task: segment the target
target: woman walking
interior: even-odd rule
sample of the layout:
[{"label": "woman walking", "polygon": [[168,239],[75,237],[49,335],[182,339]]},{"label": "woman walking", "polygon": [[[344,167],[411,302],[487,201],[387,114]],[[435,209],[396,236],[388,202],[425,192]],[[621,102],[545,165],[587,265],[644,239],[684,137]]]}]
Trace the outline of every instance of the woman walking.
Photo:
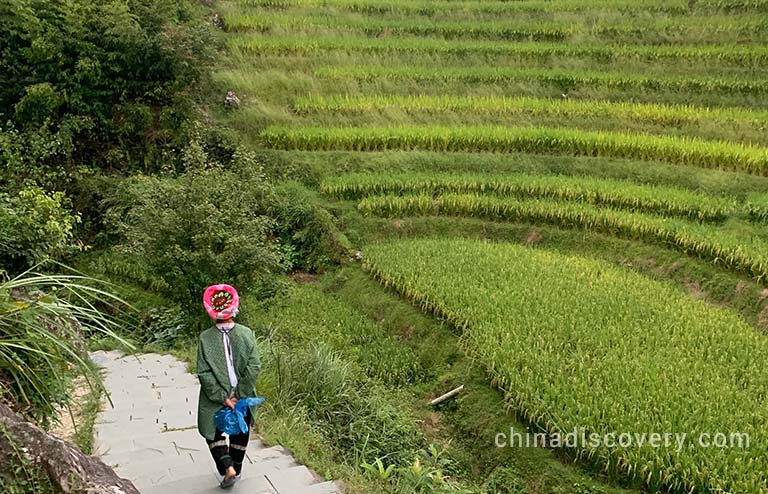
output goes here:
[{"label": "woman walking", "polygon": [[201,435],[205,438],[221,478],[221,488],[231,487],[240,477],[255,409],[251,408],[246,412],[245,421],[248,426],[248,432],[229,436],[229,445],[222,432],[216,426],[214,417],[219,410],[227,406],[234,411],[238,400],[255,396],[255,382],[260,369],[260,362],[252,329],[233,322],[239,311],[239,295],[231,285],[222,284],[208,287],[203,294],[203,302],[207,312],[214,321],[214,325],[201,333],[198,344],[197,371],[201,387],[198,406],[198,428]]}]

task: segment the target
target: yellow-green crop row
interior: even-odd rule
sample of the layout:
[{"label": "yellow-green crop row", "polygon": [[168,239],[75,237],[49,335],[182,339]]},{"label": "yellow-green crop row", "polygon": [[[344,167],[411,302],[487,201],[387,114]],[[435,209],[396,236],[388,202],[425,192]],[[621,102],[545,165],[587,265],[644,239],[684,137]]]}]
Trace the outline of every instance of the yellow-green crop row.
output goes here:
[{"label": "yellow-green crop row", "polygon": [[728,124],[737,122],[761,131],[768,131],[768,111],[756,111],[739,108],[713,108],[688,105],[670,105],[623,102],[550,99],[526,97],[500,97],[436,95],[338,95],[334,96],[317,96],[297,97],[294,106],[295,111],[302,114],[337,112],[364,112],[394,109],[410,112],[466,112],[486,114],[578,117],[591,118],[619,118],[644,123],[676,126],[682,124]]},{"label": "yellow-green crop row", "polygon": [[[464,348],[486,367],[514,410],[551,434],[573,434],[577,457],[611,475],[646,485],[649,492],[761,494],[768,492],[768,416],[765,412],[765,398],[768,393],[768,339],[733,313],[698,300],[676,288],[604,262],[513,245],[469,240],[421,239],[368,246],[363,266],[373,277],[427,311],[433,312],[461,329]],[[664,443],[641,441],[642,434],[678,434],[683,447],[674,440]],[[493,431],[506,435],[495,438],[504,447],[519,447],[527,432],[518,430],[521,439],[510,437],[509,431]],[[727,447],[701,447],[720,432]]]},{"label": "yellow-green crop row", "polygon": [[653,135],[587,131],[572,129],[528,127],[449,127],[428,126],[424,127],[344,127],[338,128],[316,127],[268,127],[259,136],[266,147],[277,149],[319,151],[336,150],[359,151],[410,150],[426,150],[444,152],[518,152],[540,154],[559,154],[655,160],[671,163],[740,171],[764,175],[768,173],[768,149],[730,142]]},{"label": "yellow-green crop row", "polygon": [[456,67],[443,68],[417,67],[349,66],[345,67],[322,67],[315,71],[315,77],[334,80],[345,80],[374,81],[382,79],[425,81],[455,81],[467,83],[478,83],[499,84],[513,82],[532,82],[557,86],[565,91],[583,87],[599,87],[623,90],[665,90],[690,93],[713,93],[759,95],[768,94],[768,79],[659,77],[644,76],[614,72],[600,72],[530,69],[483,67],[460,68]]},{"label": "yellow-green crop row", "polygon": [[[690,37],[696,38],[698,46],[714,42],[720,45],[724,36],[732,42],[742,42],[756,46],[768,33],[768,19],[746,13],[741,15],[727,14],[718,14],[703,16],[668,16],[641,18],[632,17],[632,21],[596,20],[595,24],[586,25],[555,23],[547,24],[565,33],[608,40],[623,40],[631,44],[646,42],[653,44],[677,43]],[[322,11],[292,16],[288,13],[244,8],[242,3],[225,2],[221,8],[226,30],[232,31],[256,31],[267,32],[278,26],[292,28],[329,27],[336,28],[359,29],[371,35],[391,34],[391,29],[398,30],[407,29],[415,22],[370,18],[350,19]],[[494,20],[482,19],[469,20],[459,23],[445,23],[431,20],[423,15],[419,15],[419,25],[429,25],[432,32],[440,26],[468,27],[467,32],[458,31],[454,33],[466,39],[470,32],[486,38],[505,26],[525,26],[521,23],[500,23]],[[472,16],[470,12],[463,12],[461,17]]]},{"label": "yellow-green crop row", "polygon": [[512,14],[525,11],[532,12],[548,12],[596,10],[628,12],[646,11],[651,12],[661,12],[674,15],[689,14],[700,11],[711,12],[715,11],[728,12],[768,12],[768,0],[698,0],[692,10],[689,6],[689,2],[681,0],[560,0],[556,2],[536,0],[506,1],[451,1],[441,2],[418,0],[246,0],[241,3],[246,6],[279,9],[298,7],[331,7],[358,13],[374,14],[393,13],[415,13],[421,15],[428,15],[437,11],[448,12],[474,11],[487,13]]},{"label": "yellow-green crop row", "polygon": [[524,200],[472,194],[445,194],[438,197],[427,195],[405,196],[376,196],[363,199],[358,206],[362,214],[384,216],[440,215],[475,217],[498,221],[511,221],[545,223],[572,228],[581,228],[633,239],[661,243],[720,265],[737,272],[744,272],[760,280],[768,277],[768,244],[754,235],[748,235],[706,224],[695,223],[673,218],[663,218],[600,207],[588,204],[547,200]]},{"label": "yellow-green crop row", "polygon": [[697,16],[666,18],[656,18],[643,20],[635,19],[617,22],[599,22],[591,28],[589,32],[596,37],[611,40],[641,39],[647,35],[656,35],[653,37],[670,37],[674,39],[694,36],[704,44],[709,40],[716,41],[723,35],[739,38],[743,36],[744,41],[756,41],[768,33],[768,19],[759,16],[747,15],[736,16],[732,14],[719,14],[704,18]]},{"label": "yellow-green crop row", "polygon": [[[768,47],[755,45],[719,45],[711,46],[677,45],[658,46],[648,45],[602,45],[530,42],[526,43],[502,43],[487,41],[467,41],[432,39],[392,38],[275,38],[247,36],[230,39],[230,46],[249,53],[268,54],[295,54],[306,55],[323,51],[339,51],[367,53],[422,53],[456,55],[508,56],[527,60],[546,61],[553,57],[588,58],[606,62],[623,59],[638,59],[648,61],[670,61],[711,62],[720,65],[730,65],[760,67],[768,63]],[[540,40],[563,39],[569,34],[555,26],[538,26],[504,27],[497,31],[482,25],[468,25],[464,28],[457,24],[453,37],[499,37],[503,39]],[[267,20],[260,20],[263,24],[251,25],[251,29],[262,31],[270,29],[271,23]],[[424,25],[414,24],[424,33],[429,30]]]},{"label": "yellow-green crop row", "polygon": [[261,14],[241,14],[227,20],[226,29],[231,32],[239,32],[252,30],[265,31],[276,24],[291,27],[304,27],[308,26],[356,29],[370,36],[379,35],[385,32],[392,34],[406,34],[418,36],[442,36],[448,38],[481,38],[511,40],[560,41],[568,38],[571,33],[571,26],[559,25],[538,25],[529,23],[521,24],[443,23],[363,20],[355,20],[331,17],[319,17],[305,18],[285,16],[275,17],[265,16]]},{"label": "yellow-green crop row", "polygon": [[735,201],[670,187],[640,185],[625,181],[569,176],[514,174],[506,175],[436,174],[419,173],[386,174],[359,173],[343,175],[324,179],[320,186],[321,192],[345,199],[358,199],[371,195],[446,194],[482,193],[522,198],[548,198],[614,207],[625,210],[688,218],[699,221],[719,221],[736,211]]}]

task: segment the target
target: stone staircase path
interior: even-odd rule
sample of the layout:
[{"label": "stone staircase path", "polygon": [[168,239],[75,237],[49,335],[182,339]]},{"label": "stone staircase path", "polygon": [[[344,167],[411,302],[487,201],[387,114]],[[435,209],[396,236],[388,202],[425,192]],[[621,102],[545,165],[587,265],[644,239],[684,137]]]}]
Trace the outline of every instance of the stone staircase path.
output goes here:
[{"label": "stone staircase path", "polygon": [[[217,473],[206,444],[196,429],[196,415],[199,386],[197,377],[187,373],[186,364],[172,356],[155,354],[125,355],[116,351],[97,351],[90,354],[93,361],[105,370],[104,379],[113,407],[105,400],[95,425],[95,452],[122,477],[131,480],[142,494],[217,494],[225,492],[218,485]],[[254,435],[249,443],[241,481],[226,492],[242,494],[334,494],[343,492],[335,482],[324,481],[306,467],[297,463],[289,451],[280,446],[267,447]]]}]

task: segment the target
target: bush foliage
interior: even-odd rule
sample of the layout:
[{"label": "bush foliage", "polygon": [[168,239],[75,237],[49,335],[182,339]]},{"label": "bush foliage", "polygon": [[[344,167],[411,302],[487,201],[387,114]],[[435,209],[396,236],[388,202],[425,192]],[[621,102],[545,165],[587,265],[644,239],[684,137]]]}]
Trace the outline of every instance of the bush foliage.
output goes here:
[{"label": "bush foliage", "polygon": [[0,238],[0,268],[12,273],[21,271],[34,264],[52,257],[60,256],[77,248],[73,235],[73,229],[80,217],[68,209],[68,199],[61,193],[47,193],[35,187],[21,190],[14,194],[0,192],[0,231],[10,233]]},{"label": "bush foliage", "polygon": [[240,152],[235,158],[236,167],[225,169],[222,165],[205,161],[204,154],[197,155],[191,150],[185,158],[191,168],[179,178],[139,176],[126,180],[111,200],[111,222],[123,238],[122,250],[128,254],[145,260],[147,267],[166,284],[168,297],[184,306],[199,308],[201,295],[205,287],[213,283],[225,282],[244,287],[262,284],[281,269],[278,241],[273,234],[273,222],[268,214],[270,205],[274,203],[274,191],[251,154]]},{"label": "bush foliage", "polygon": [[209,56],[211,43],[207,27],[193,13],[192,3],[178,0],[71,0],[62,3],[39,0],[0,2],[0,163],[14,171],[2,180],[32,180],[46,186],[59,185],[81,167],[106,168],[122,171],[154,169],[174,154],[181,143],[192,107],[186,100],[188,90],[204,73],[203,61]]}]

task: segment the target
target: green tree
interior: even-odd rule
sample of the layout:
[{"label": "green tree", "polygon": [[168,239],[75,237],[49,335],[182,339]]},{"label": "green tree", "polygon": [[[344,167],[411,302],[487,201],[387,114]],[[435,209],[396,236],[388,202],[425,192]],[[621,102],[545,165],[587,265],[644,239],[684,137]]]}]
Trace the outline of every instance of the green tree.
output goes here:
[{"label": "green tree", "polygon": [[219,164],[205,163],[205,157],[195,153],[197,148],[194,144],[187,156],[189,171],[177,179],[141,176],[128,179],[111,202],[110,215],[111,221],[123,238],[121,249],[130,256],[138,256],[169,287],[167,296],[193,313],[199,312],[201,296],[205,287],[214,283],[230,283],[244,289],[263,283],[282,268],[277,238],[272,233],[273,221],[267,213],[275,199],[273,190],[252,155],[239,151],[234,158],[236,165],[233,169],[225,169]]},{"label": "green tree", "polygon": [[[17,140],[16,146],[26,146],[28,140],[50,142],[47,152],[15,154],[0,150],[0,165],[6,165],[10,157],[29,156],[28,160],[15,161],[14,175],[4,175],[1,179],[31,179],[48,188],[56,188],[81,166],[129,171],[136,169],[151,171],[170,158],[181,145],[191,114],[188,91],[204,74],[204,62],[211,53],[211,37],[202,17],[194,15],[194,3],[182,0],[0,0],[0,124],[4,128],[5,140]],[[62,168],[69,172],[51,177],[45,174]]]},{"label": "green tree", "polygon": [[73,237],[73,228],[80,218],[69,209],[69,201],[63,193],[59,192],[49,194],[38,188],[33,187],[21,190],[14,194],[0,193],[0,270],[15,274],[20,272],[37,263],[53,258],[58,258],[70,252],[77,250],[79,246]]}]

